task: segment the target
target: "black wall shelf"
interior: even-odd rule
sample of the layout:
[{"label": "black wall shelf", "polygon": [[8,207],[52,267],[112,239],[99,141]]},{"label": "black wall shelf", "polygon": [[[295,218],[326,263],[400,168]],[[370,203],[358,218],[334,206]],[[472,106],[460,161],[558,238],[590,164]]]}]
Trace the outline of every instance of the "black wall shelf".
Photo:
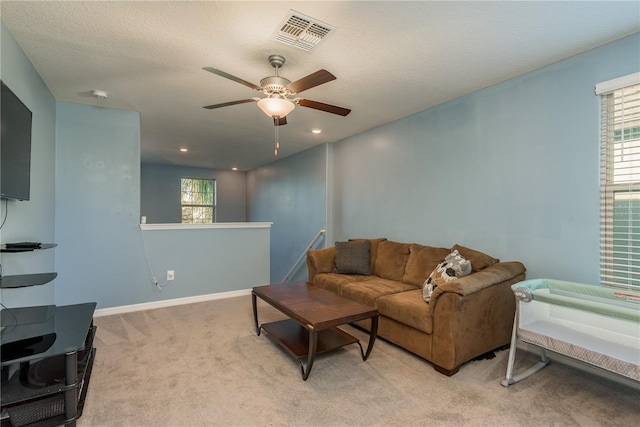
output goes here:
[{"label": "black wall shelf", "polygon": [[0,289],[17,288],[47,284],[57,277],[57,272],[47,273],[29,274],[6,276],[0,277]]},{"label": "black wall shelf", "polygon": [[[53,272],[45,273],[27,274],[4,276],[0,276],[0,289],[4,289],[19,288],[31,286],[43,285],[52,281],[57,277],[57,273]],[[38,243],[20,242],[18,243],[9,243],[0,245],[0,252],[5,253],[17,253],[32,252],[38,250],[44,250],[56,247],[58,245],[54,243]]]},{"label": "black wall shelf", "polygon": [[11,244],[6,244],[0,245],[0,252],[5,253],[30,252],[37,250],[43,250],[52,248],[58,245],[54,243],[42,243],[38,247],[28,246],[11,246]]}]

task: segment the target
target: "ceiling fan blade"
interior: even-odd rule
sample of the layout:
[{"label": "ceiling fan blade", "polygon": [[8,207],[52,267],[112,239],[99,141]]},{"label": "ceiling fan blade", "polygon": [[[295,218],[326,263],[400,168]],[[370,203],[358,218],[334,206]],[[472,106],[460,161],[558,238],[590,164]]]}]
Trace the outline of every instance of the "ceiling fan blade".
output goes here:
[{"label": "ceiling fan blade", "polygon": [[202,108],[209,109],[214,109],[229,106],[246,103],[251,102],[255,102],[260,98],[248,98],[250,99],[246,99],[234,101],[223,103],[206,106]]},{"label": "ceiling fan blade", "polygon": [[332,105],[306,99],[298,99],[297,102],[300,106],[311,108],[343,116],[347,116],[352,110]]},{"label": "ceiling fan blade", "polygon": [[279,126],[286,125],[287,123],[287,121],[286,116],[281,118],[277,117],[273,117],[274,125],[275,126]]},{"label": "ceiling fan blade", "polygon": [[207,71],[220,76],[231,80],[244,85],[250,88],[258,91],[262,91],[262,88],[254,84],[234,76],[227,73],[221,70],[210,67],[203,67],[203,70]]},{"label": "ceiling fan blade", "polygon": [[287,86],[289,90],[292,94],[300,93],[301,92],[320,85],[336,79],[334,75],[327,71],[323,69],[318,71],[300,79],[292,83]]}]

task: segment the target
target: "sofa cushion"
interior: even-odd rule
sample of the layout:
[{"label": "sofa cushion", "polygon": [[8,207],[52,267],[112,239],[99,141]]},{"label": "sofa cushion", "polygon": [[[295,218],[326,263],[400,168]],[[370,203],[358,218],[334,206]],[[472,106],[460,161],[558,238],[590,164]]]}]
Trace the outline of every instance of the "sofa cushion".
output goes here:
[{"label": "sofa cushion", "polygon": [[342,295],[352,300],[368,305],[372,306],[377,308],[377,299],[382,296],[416,289],[413,285],[406,284],[398,281],[374,277],[370,277],[369,279],[357,282],[346,283],[341,286]]},{"label": "sofa cushion", "polygon": [[374,269],[374,275],[387,279],[399,281],[402,281],[409,253],[410,244],[387,241],[380,242],[377,253]]},{"label": "sofa cushion", "polygon": [[421,287],[434,269],[451,251],[451,249],[426,246],[415,244],[410,244],[410,251],[402,281],[408,283],[415,285],[417,287]]},{"label": "sofa cushion", "polygon": [[429,302],[432,294],[436,287],[445,283],[452,281],[470,274],[472,270],[472,265],[469,260],[466,259],[455,250],[445,257],[444,261],[438,264],[429,277],[424,283],[423,288],[423,297],[424,301]]},{"label": "sofa cushion", "polygon": [[490,256],[479,251],[475,250],[456,244],[451,249],[451,251],[457,250],[462,256],[471,262],[473,272],[476,272],[499,262],[499,259],[494,258]]},{"label": "sofa cushion", "polygon": [[335,265],[335,247],[329,247],[320,249],[310,250],[307,253],[307,258],[311,263],[315,269],[315,273],[329,273],[334,271]]},{"label": "sofa cushion", "polygon": [[387,240],[386,238],[367,239],[357,238],[349,239],[349,241],[363,241],[368,240],[370,243],[370,268],[371,272],[373,272],[378,249],[380,243]]},{"label": "sofa cushion", "polygon": [[351,274],[368,275],[371,273],[370,266],[370,249],[371,243],[367,240],[363,241],[335,242],[336,252],[334,273],[345,274]]},{"label": "sofa cushion", "polygon": [[425,304],[422,297],[422,291],[418,289],[382,296],[378,300],[378,309],[380,314],[428,334],[433,334],[433,317],[430,311],[429,305]]},{"label": "sofa cushion", "polygon": [[313,280],[313,284],[336,293],[342,296],[342,286],[347,283],[351,283],[370,279],[374,276],[355,275],[328,273],[322,273],[320,274],[316,274]]}]

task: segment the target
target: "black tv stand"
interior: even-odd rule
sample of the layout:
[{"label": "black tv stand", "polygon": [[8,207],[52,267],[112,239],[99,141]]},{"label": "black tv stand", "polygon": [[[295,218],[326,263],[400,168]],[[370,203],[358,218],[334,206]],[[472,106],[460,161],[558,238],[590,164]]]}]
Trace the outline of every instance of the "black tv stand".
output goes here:
[{"label": "black tv stand", "polygon": [[[22,425],[54,426],[63,425],[75,425],[77,418],[81,415],[95,355],[93,340],[96,328],[93,324],[93,314],[97,303],[85,303],[65,306],[26,307],[5,309],[0,312],[3,327],[0,337],[2,348],[2,389],[0,393],[1,410],[1,426]],[[5,349],[10,350],[14,354],[4,355]]]}]

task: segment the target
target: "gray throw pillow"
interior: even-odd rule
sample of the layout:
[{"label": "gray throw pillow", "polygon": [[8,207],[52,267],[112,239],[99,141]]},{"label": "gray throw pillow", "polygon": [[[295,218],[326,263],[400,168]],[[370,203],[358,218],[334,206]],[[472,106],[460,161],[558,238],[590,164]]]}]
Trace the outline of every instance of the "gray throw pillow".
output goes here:
[{"label": "gray throw pillow", "polygon": [[336,252],[334,273],[347,274],[351,274],[370,275],[370,241],[367,240],[363,241],[335,242]]}]

